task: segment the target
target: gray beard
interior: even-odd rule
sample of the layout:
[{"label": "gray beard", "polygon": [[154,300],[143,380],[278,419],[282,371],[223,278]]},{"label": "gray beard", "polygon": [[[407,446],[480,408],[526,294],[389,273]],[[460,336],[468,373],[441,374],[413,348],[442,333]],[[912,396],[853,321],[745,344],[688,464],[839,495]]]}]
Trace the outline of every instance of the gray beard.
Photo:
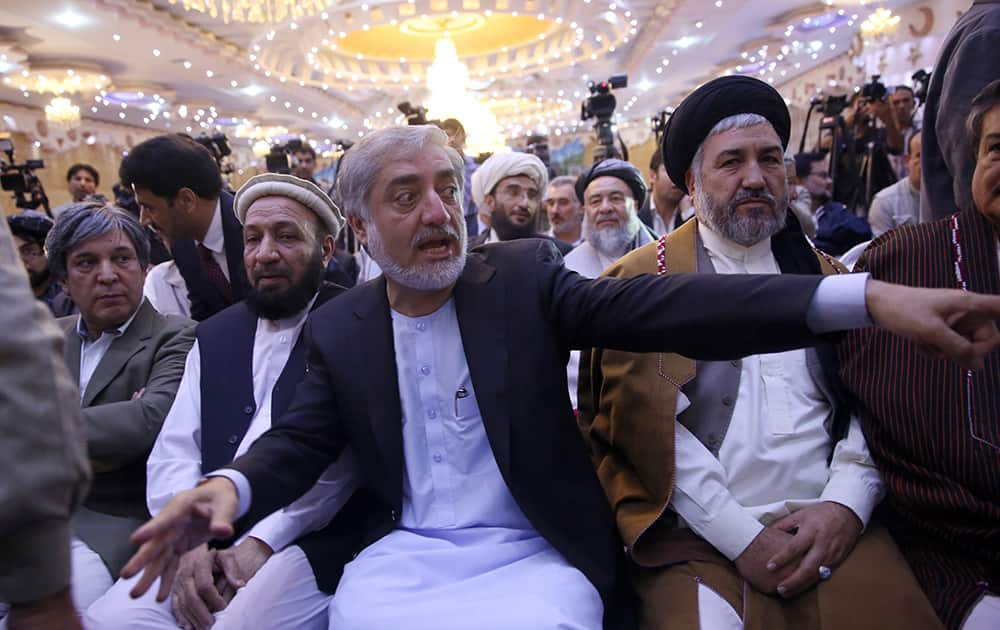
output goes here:
[{"label": "gray beard", "polygon": [[[388,254],[377,230],[369,222],[367,250],[369,254],[386,276],[401,285],[415,290],[428,291],[442,290],[454,284],[462,273],[466,260],[467,233],[464,220],[457,221],[459,227],[457,232],[450,226],[446,226],[444,230],[459,239],[460,251],[458,257],[425,265],[407,267],[399,264]],[[415,242],[423,237],[423,230],[414,237]]]},{"label": "gray beard", "polygon": [[[734,207],[746,199],[740,196],[742,189],[726,206],[716,205],[700,187],[694,195],[697,218],[704,222],[716,233],[726,239],[745,247],[749,247],[774,235],[784,227],[786,221],[787,209],[784,204],[775,203],[774,214],[764,212],[749,216],[744,216],[737,213]],[[778,201],[767,193],[774,202]]]},{"label": "gray beard", "polygon": [[583,228],[583,236],[598,252],[607,257],[616,259],[624,255],[635,238],[640,228],[640,221],[635,213],[631,212],[623,225],[617,227],[598,229],[588,220],[584,219]]}]

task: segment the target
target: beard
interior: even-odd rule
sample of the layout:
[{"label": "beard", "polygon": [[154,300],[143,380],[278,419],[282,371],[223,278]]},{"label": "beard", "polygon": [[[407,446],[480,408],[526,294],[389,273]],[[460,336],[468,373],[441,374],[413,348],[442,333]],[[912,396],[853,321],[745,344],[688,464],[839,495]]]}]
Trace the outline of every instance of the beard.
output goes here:
[{"label": "beard", "polygon": [[530,238],[536,235],[535,219],[530,220],[524,225],[515,224],[510,219],[506,210],[497,205],[491,212],[491,227],[495,230],[497,235],[501,241],[506,241],[524,238]]},{"label": "beard", "polygon": [[[787,210],[785,202],[786,195],[782,194],[780,200],[766,190],[753,190],[741,188],[727,204],[718,203],[704,192],[700,186],[695,193],[695,205],[698,219],[705,222],[711,229],[724,238],[745,247],[749,247],[779,232],[785,225]],[[756,210],[748,215],[739,214],[736,209],[740,204],[753,200],[769,202],[772,210]]]},{"label": "beard", "polygon": [[322,284],[326,270],[323,261],[322,247],[318,243],[309,260],[302,280],[286,289],[276,290],[261,290],[253,286],[246,298],[248,308],[260,317],[271,320],[278,320],[290,317],[302,311],[311,301]]},{"label": "beard", "polygon": [[467,233],[465,222],[461,218],[456,221],[457,229],[449,223],[439,227],[424,227],[411,240],[411,247],[416,250],[420,245],[429,241],[450,238],[459,242],[459,254],[452,258],[420,265],[402,266],[391,257],[373,224],[369,223],[367,250],[369,254],[386,276],[401,285],[415,290],[426,291],[435,291],[445,289],[457,281],[465,266],[466,257]]},{"label": "beard", "polygon": [[45,284],[50,278],[50,271],[47,265],[44,270],[40,271],[27,270],[29,278],[30,286],[35,289]]},{"label": "beard", "polygon": [[[564,235],[574,231],[576,229],[581,226],[581,221],[574,218],[564,219],[561,223],[550,222],[553,234],[558,235]],[[582,219],[582,215],[578,218]]]},{"label": "beard", "polygon": [[598,228],[589,220],[585,220],[583,226],[583,236],[597,251],[607,257],[617,259],[626,253],[630,245],[634,240],[640,228],[640,222],[634,210],[626,212],[626,218],[623,224],[616,227]]}]

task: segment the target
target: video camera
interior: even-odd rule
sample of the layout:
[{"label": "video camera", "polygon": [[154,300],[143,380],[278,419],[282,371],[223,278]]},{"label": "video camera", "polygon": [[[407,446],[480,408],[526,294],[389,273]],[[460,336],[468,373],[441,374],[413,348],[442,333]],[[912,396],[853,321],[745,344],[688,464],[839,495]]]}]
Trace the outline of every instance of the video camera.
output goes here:
[{"label": "video camera", "polygon": [[610,157],[616,157],[620,155],[615,145],[611,119],[616,107],[616,99],[611,90],[627,87],[627,75],[612,75],[607,81],[597,82],[590,82],[588,86],[590,94],[581,105],[581,120],[585,121],[592,118],[596,119],[594,126],[597,137],[598,145],[594,152],[594,159],[595,163]]},{"label": "video camera", "polygon": [[887,87],[879,81],[881,75],[874,74],[871,81],[861,86],[860,93],[861,97],[867,102],[885,101],[888,91]]},{"label": "video camera", "polygon": [[273,173],[291,174],[295,165],[293,154],[302,149],[304,145],[302,140],[298,138],[293,138],[282,144],[273,145],[265,158],[266,170]]},{"label": "video camera", "polygon": [[0,136],[0,153],[6,154],[6,160],[0,155],[0,189],[12,192],[16,207],[24,209],[36,209],[42,206],[46,213],[50,213],[49,202],[40,179],[35,175],[33,171],[44,168],[44,160],[28,160],[21,164],[16,164],[14,156],[14,145],[9,135]]},{"label": "video camera", "polygon": [[674,108],[669,107],[660,111],[650,119],[651,129],[656,139],[658,146],[666,128],[669,117],[674,113]]},{"label": "video camera", "polygon": [[397,104],[397,109],[406,117],[407,125],[425,125],[429,122],[426,116],[427,112],[426,108],[419,106],[413,106],[408,100]]}]

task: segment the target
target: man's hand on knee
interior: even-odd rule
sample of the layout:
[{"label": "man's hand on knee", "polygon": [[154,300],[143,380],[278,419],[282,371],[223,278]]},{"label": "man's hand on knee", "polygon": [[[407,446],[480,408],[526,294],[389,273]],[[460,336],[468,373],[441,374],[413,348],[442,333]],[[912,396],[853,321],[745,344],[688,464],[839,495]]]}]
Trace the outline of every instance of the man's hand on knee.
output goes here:
[{"label": "man's hand on knee", "polygon": [[779,551],[787,546],[794,536],[772,526],[764,528],[751,543],[735,561],[735,565],[741,576],[757,590],[766,594],[776,594],[778,586],[782,580],[792,573],[793,568],[789,568],[779,571],[769,571],[767,567],[768,561]]},{"label": "man's hand on knee", "polygon": [[222,577],[225,583],[224,596],[227,602],[235,595],[235,591],[244,586],[257,572],[272,555],[273,551],[269,545],[254,537],[249,536],[238,544],[230,548],[218,552],[215,559],[217,571],[222,573]]},{"label": "man's hand on knee", "polygon": [[215,562],[216,552],[203,544],[181,556],[172,590],[172,604],[174,615],[180,627],[189,630],[203,630],[211,627],[214,622],[214,613],[224,609],[227,603],[216,588],[215,573]]}]

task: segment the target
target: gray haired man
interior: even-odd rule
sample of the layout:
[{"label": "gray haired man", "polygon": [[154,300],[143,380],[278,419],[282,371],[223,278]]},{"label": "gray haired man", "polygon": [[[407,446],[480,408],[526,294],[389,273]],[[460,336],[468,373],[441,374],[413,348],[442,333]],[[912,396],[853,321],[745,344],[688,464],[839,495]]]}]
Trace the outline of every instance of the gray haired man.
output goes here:
[{"label": "gray haired man", "polygon": [[51,271],[78,306],[81,314],[58,319],[65,336],[64,356],[72,377],[78,382],[88,454],[94,474],[91,490],[73,521],[72,564],[74,603],[80,612],[110,587],[120,568],[134,550],[127,540],[131,530],[148,517],[145,501],[145,461],[178,389],[187,353],[193,342],[193,322],[178,316],[162,315],[143,299],[142,292],[150,247],[140,223],[125,211],[101,204],[84,202],[70,206],[60,216],[45,240]]}]

